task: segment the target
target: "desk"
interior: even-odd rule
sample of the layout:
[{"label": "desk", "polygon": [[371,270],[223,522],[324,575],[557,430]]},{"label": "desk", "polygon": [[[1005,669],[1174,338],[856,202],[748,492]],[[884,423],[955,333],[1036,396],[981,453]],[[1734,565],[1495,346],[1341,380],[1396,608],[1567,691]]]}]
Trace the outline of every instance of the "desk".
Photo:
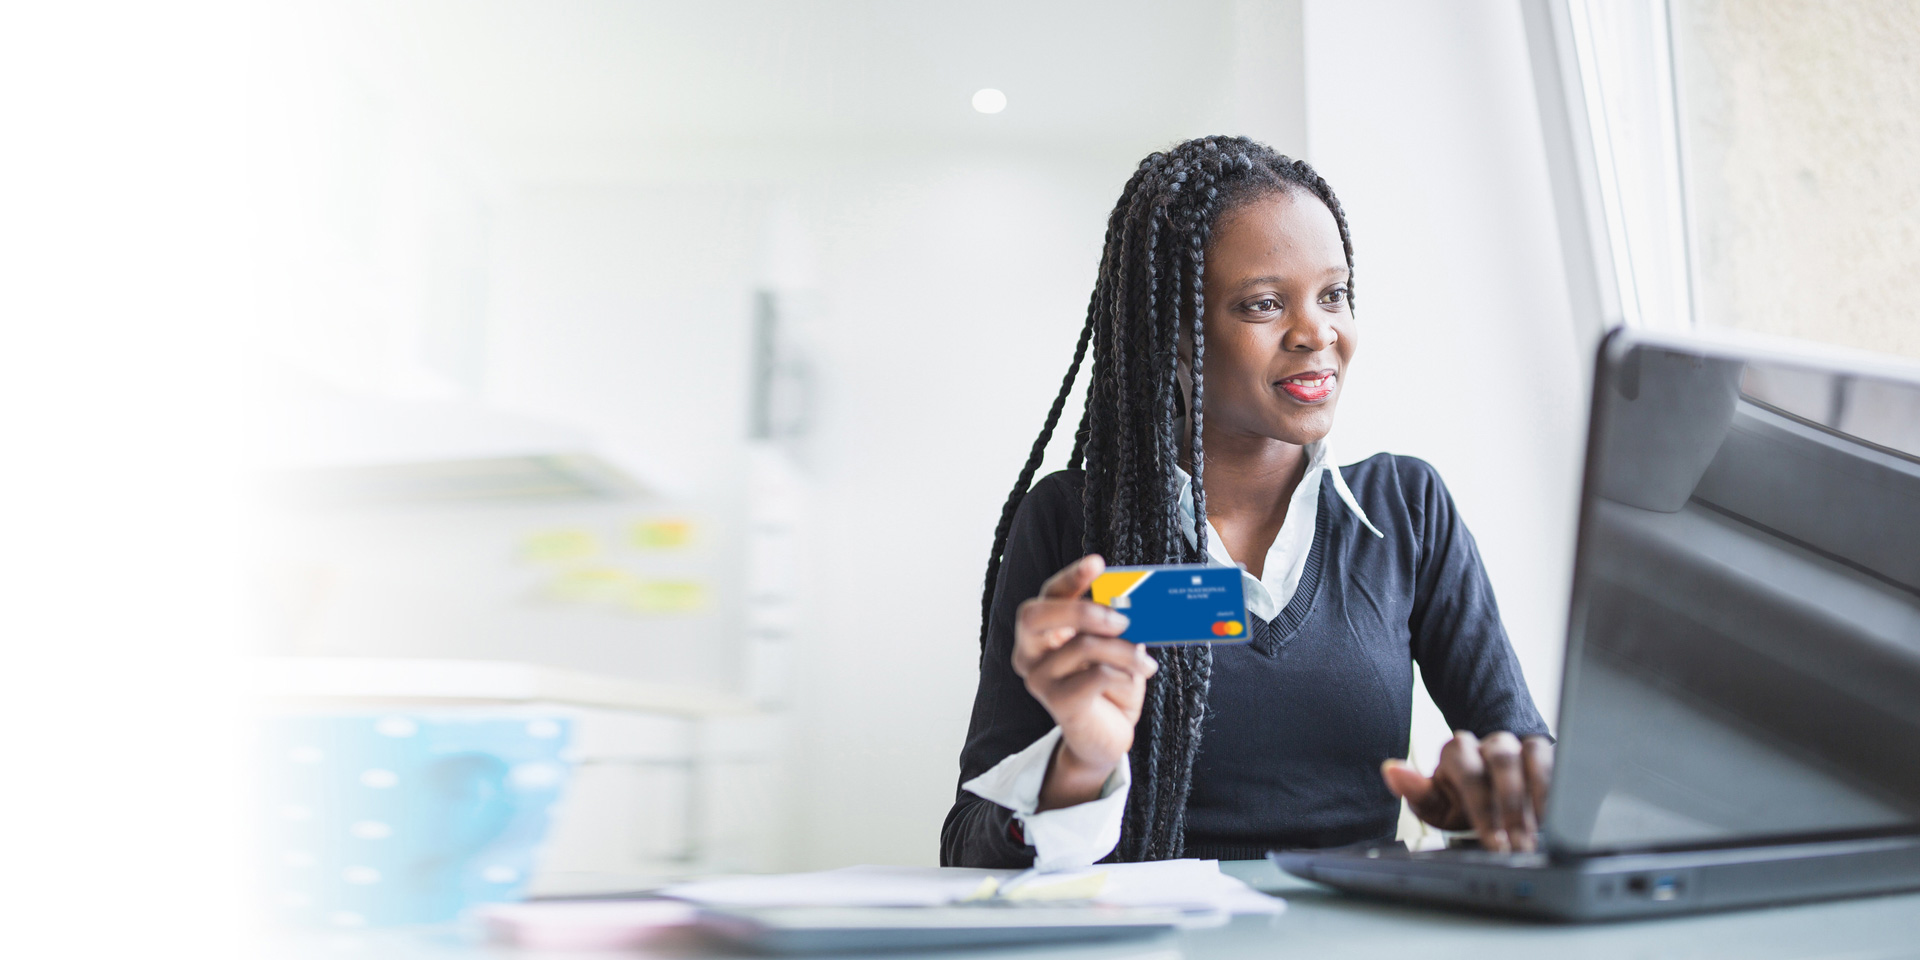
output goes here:
[{"label": "desk", "polygon": [[[1229,960],[1284,957],[1389,958],[1396,960],[1485,960],[1508,957],[1539,957],[1548,960],[1613,960],[1660,957],[1855,960],[1920,956],[1920,894],[1600,925],[1568,926],[1488,918],[1359,900],[1281,874],[1264,861],[1223,863],[1221,869],[1288,900],[1288,910],[1275,917],[1238,917],[1228,926],[1151,939],[1050,949],[1014,948],[939,953],[941,960]],[[264,954],[277,960],[610,960],[614,957],[708,958],[729,956],[696,944],[665,944],[651,950],[615,953],[531,951],[484,943],[458,931],[442,929],[317,936],[284,942]],[[893,960],[893,954],[867,954],[867,960]]]}]

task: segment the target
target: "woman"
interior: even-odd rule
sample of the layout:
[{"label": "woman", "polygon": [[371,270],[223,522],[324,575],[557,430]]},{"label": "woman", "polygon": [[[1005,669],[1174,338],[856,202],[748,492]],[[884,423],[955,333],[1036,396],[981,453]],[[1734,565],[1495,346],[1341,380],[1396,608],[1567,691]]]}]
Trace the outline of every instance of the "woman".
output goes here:
[{"label": "woman", "polygon": [[[950,865],[1072,867],[1100,859],[1253,858],[1273,848],[1333,846],[1392,837],[1401,796],[1429,824],[1474,831],[1489,849],[1530,851],[1550,769],[1551,745],[1508,642],[1474,544],[1433,468],[1419,460],[1382,454],[1343,469],[1332,466],[1325,441],[1359,336],[1352,315],[1352,248],[1343,212],[1330,187],[1308,166],[1246,139],[1207,137],[1147,157],[1127,184],[1110,218],[1101,267],[1074,359],[1002,516],[986,577],[980,683],[962,762],[962,788],[942,832],[942,862]],[[1253,630],[1245,645],[1143,648],[1119,639],[1126,617],[1082,596],[1106,563],[1239,563]],[[1455,733],[1430,778],[1405,765],[1414,662]],[[1095,359],[1069,469],[1031,483],[1090,344]]]}]

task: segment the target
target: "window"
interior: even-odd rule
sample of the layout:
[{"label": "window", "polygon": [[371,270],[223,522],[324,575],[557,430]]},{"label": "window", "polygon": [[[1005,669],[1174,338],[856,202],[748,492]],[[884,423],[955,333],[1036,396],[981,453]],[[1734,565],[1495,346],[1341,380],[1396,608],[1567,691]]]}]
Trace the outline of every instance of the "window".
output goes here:
[{"label": "window", "polygon": [[1723,327],[1920,358],[1920,164],[1912,160],[1920,141],[1920,5],[1908,0],[1852,0],[1841,5],[1810,0],[1526,0],[1527,28],[1575,309],[1590,339],[1614,323],[1660,328]]},{"label": "window", "polygon": [[1920,5],[1908,0],[1672,0],[1669,9],[1683,172],[1690,223],[1695,318],[1700,323],[1786,335],[1920,358],[1920,122]]}]

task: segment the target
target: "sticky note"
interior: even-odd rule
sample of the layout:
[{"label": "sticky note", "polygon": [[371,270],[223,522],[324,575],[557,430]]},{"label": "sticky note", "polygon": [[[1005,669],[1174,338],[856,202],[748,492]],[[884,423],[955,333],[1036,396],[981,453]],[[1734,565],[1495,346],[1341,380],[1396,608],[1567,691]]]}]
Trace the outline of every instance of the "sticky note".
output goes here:
[{"label": "sticky note", "polygon": [[579,529],[554,529],[534,533],[526,537],[521,546],[521,558],[532,562],[552,564],[569,563],[594,559],[600,554],[600,540],[590,531]]},{"label": "sticky note", "polygon": [[1141,644],[1240,643],[1250,639],[1250,624],[1246,612],[1239,568],[1199,565],[1112,567],[1095,579],[1091,587],[1092,599],[1126,614],[1131,622],[1121,638]]},{"label": "sticky note", "polygon": [[634,523],[631,528],[631,539],[634,546],[649,550],[666,550],[686,547],[693,539],[694,525],[691,521],[680,518],[657,518]]}]

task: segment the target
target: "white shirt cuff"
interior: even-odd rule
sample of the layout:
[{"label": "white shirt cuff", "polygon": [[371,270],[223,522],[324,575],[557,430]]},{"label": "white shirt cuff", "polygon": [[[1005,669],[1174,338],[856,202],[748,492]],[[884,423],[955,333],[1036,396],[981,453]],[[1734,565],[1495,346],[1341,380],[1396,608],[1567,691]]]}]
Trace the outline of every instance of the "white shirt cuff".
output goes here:
[{"label": "white shirt cuff", "polygon": [[1124,757],[1104,783],[1099,798],[1072,806],[1035,813],[1048,765],[1063,732],[1057,726],[1033,744],[1003,760],[988,771],[962,785],[965,790],[1011,810],[1022,825],[1026,841],[1036,849],[1035,867],[1043,872],[1087,867],[1111,852],[1118,843],[1131,778],[1130,765]]}]

